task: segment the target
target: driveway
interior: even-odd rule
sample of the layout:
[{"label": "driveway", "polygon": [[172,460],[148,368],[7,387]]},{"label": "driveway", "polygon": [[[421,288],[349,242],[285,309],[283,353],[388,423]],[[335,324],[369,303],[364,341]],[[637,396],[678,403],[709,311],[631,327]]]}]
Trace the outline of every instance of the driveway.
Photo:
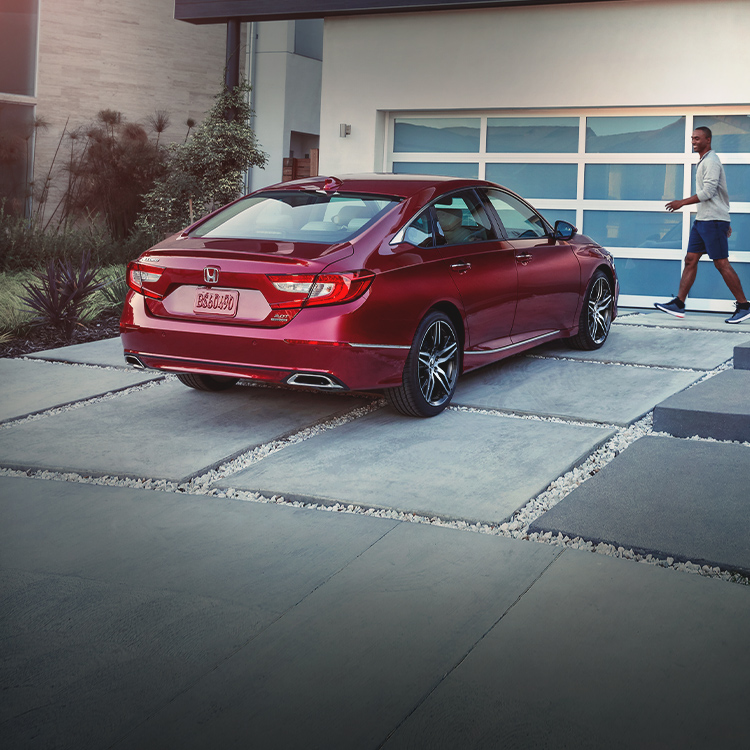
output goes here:
[{"label": "driveway", "polygon": [[449,411],[429,421],[400,417],[376,397],[306,393],[243,384],[221,393],[199,393],[157,373],[139,373],[123,365],[117,340],[46,352],[21,360],[0,360],[4,394],[0,416],[0,499],[5,703],[0,734],[13,747],[551,747],[716,746],[739,746],[747,738],[744,706],[750,663],[744,635],[750,610],[750,536],[740,530],[749,528],[750,438],[742,400],[730,399],[739,439],[686,438],[654,429],[654,420],[691,427],[690,416],[702,409],[701,424],[725,423],[717,391],[745,387],[750,370],[730,367],[744,360],[750,332],[705,314],[674,322],[658,313],[623,315],[603,350],[582,353],[552,344],[464,377]]}]

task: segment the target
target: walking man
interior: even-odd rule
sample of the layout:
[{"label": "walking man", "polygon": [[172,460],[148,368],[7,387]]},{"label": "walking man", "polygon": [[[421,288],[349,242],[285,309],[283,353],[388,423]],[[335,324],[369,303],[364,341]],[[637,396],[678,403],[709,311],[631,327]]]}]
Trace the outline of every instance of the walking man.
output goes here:
[{"label": "walking man", "polygon": [[696,194],[688,198],[672,201],[666,204],[666,210],[673,212],[687,205],[698,204],[697,215],[690,233],[684,269],[681,277],[677,297],[666,303],[655,303],[655,308],[679,318],[685,318],[685,300],[695,280],[700,256],[706,252],[722,276],[730,291],[736,299],[736,311],[724,322],[736,324],[750,318],[750,307],[737,274],[728,259],[728,239],[731,234],[728,193],[724,168],[715,152],[711,150],[712,133],[708,127],[697,127],[692,134],[692,149],[700,155],[696,173]]}]

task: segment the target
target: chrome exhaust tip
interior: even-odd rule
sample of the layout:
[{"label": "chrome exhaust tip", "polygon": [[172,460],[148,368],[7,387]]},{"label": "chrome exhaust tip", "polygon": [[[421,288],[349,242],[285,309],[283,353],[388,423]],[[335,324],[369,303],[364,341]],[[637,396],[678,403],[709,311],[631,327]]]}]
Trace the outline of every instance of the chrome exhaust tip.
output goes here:
[{"label": "chrome exhaust tip", "polygon": [[287,378],[286,383],[289,385],[329,390],[346,390],[345,386],[334,379],[327,375],[315,373],[296,373]]},{"label": "chrome exhaust tip", "polygon": [[138,357],[132,354],[126,354],[125,359],[126,363],[138,369],[147,369],[145,365],[140,361]]}]

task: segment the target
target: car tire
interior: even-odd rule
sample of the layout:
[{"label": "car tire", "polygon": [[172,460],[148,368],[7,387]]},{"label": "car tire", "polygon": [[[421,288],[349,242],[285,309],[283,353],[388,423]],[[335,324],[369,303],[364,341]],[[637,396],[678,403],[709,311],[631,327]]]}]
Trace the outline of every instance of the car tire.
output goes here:
[{"label": "car tire", "polygon": [[232,387],[237,383],[238,378],[222,376],[216,376],[201,374],[183,373],[177,375],[178,379],[185,385],[198,390],[207,391],[222,391]]},{"label": "car tire", "polygon": [[593,275],[586,293],[579,321],[579,332],[568,340],[571,347],[581,350],[594,350],[600,348],[605,342],[608,336],[612,320],[614,301],[611,281],[605,272],[598,270]]},{"label": "car tire", "polygon": [[449,404],[454,394],[460,367],[460,357],[459,340],[454,324],[448,316],[435,310],[426,316],[419,325],[404,367],[401,387],[391,389],[386,392],[386,396],[395,409],[406,416],[431,417],[441,413]]}]

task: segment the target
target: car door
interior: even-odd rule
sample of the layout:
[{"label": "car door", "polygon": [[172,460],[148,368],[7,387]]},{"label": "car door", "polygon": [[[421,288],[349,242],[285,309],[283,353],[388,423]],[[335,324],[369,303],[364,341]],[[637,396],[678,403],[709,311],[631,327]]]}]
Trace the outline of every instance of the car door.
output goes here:
[{"label": "car door", "polygon": [[430,207],[435,233],[436,250],[444,260],[463,302],[469,336],[465,349],[501,347],[509,342],[516,309],[517,276],[514,249],[507,241],[499,238],[480,196],[473,190],[463,190],[438,198]]},{"label": "car door", "polygon": [[516,342],[573,326],[580,299],[580,266],[572,247],[568,242],[554,239],[549,233],[548,227],[542,219],[529,205],[510,194],[499,190],[487,189],[487,197],[496,213],[504,233],[513,249],[518,278],[518,300],[511,338]]}]

